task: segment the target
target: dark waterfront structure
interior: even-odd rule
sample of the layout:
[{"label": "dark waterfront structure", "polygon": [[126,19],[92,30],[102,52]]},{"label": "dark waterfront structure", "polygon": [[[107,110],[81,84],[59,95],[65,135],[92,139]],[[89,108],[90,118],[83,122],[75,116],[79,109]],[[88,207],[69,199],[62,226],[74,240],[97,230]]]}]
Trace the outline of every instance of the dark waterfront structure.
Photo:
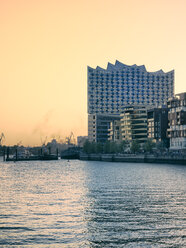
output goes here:
[{"label": "dark waterfront structure", "polygon": [[186,92],[178,94],[176,96],[168,101],[168,108],[170,109],[168,115],[169,125],[168,132],[168,136],[170,139],[170,149],[175,150],[185,150],[186,152]]},{"label": "dark waterfront structure", "polygon": [[168,99],[174,95],[174,70],[165,73],[161,70],[154,72],[147,72],[147,71],[144,65],[140,66],[135,65],[129,66],[118,61],[114,64],[108,63],[107,69],[103,69],[99,67],[95,69],[88,67],[88,137],[89,140],[99,142],[99,132],[104,131],[102,135],[105,137],[100,138],[104,143],[104,141],[108,135],[109,124],[106,129],[99,129],[97,125],[94,129],[94,126],[98,124],[94,120],[98,114],[101,119],[101,115],[111,118],[119,117],[122,112],[123,107],[127,105],[143,105],[155,107],[166,103]]},{"label": "dark waterfront structure", "polygon": [[75,147],[71,147],[66,150],[62,151],[61,154],[61,159],[79,159],[80,151],[81,153],[81,148],[79,147],[73,146]]},{"label": "dark waterfront structure", "polygon": [[155,108],[147,110],[147,122],[148,130],[147,137],[151,139],[155,142],[162,142],[164,146],[168,148],[169,146],[169,140],[167,136],[168,120],[168,109],[167,107],[163,107],[161,108]]},{"label": "dark waterfront structure", "polygon": [[126,154],[86,154],[80,154],[80,160],[91,161],[113,162],[133,163],[144,163],[169,164],[186,165],[186,155],[183,154],[183,155],[178,154],[173,156],[166,155],[162,155],[156,156],[140,154],[136,155]]}]

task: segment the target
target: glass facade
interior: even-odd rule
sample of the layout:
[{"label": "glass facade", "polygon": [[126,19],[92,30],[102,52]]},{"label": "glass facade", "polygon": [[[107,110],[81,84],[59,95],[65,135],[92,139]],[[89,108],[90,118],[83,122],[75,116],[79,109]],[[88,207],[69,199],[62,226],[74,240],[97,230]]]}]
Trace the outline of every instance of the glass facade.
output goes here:
[{"label": "glass facade", "polygon": [[109,124],[103,127],[99,128],[97,123],[94,118],[97,114],[101,119],[101,115],[112,116],[111,120],[115,120],[114,116],[117,117],[122,113],[125,106],[130,105],[142,105],[155,107],[166,103],[168,99],[174,96],[174,70],[165,73],[161,70],[154,72],[147,72],[147,71],[144,65],[140,66],[135,65],[129,66],[117,61],[116,61],[114,65],[109,62],[106,70],[99,67],[95,69],[88,67],[88,73],[87,77],[88,83],[88,121],[88,139],[98,142],[107,140]]},{"label": "glass facade", "polygon": [[165,73],[161,70],[156,72],[147,72],[145,66],[138,66],[136,65],[128,66],[117,61],[116,61],[115,65],[108,63],[107,69],[103,69],[99,67],[95,69],[88,67],[88,114],[120,114],[123,107],[129,104],[139,104],[156,106],[165,104],[169,98],[174,96],[174,70],[169,72]]}]

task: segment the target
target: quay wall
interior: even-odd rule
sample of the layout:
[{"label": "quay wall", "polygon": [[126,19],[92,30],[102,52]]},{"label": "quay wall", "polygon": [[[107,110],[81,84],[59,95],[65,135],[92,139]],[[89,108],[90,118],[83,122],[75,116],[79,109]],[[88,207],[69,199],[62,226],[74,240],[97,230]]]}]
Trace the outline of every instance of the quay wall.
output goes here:
[{"label": "quay wall", "polygon": [[155,157],[151,155],[125,155],[107,154],[80,154],[80,160],[91,161],[95,161],[114,162],[118,162],[145,163],[158,163],[175,164],[179,164],[186,165],[186,156],[175,157],[167,156],[163,156]]}]

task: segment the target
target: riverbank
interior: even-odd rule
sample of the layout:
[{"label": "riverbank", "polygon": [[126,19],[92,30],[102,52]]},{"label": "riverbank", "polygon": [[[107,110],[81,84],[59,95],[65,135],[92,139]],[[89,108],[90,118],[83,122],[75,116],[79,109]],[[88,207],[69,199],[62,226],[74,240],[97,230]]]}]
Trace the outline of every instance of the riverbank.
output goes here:
[{"label": "riverbank", "polygon": [[114,162],[119,162],[146,163],[160,163],[177,164],[186,165],[186,156],[161,156],[147,155],[139,154],[141,155],[129,154],[105,154],[80,154],[80,160],[95,161]]}]

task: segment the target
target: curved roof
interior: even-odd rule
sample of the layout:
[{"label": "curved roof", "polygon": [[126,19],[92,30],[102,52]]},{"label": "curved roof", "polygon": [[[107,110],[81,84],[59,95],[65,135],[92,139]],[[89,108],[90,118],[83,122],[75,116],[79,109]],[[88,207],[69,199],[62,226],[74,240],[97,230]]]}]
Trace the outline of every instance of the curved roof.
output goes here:
[{"label": "curved roof", "polygon": [[[96,69],[92,68],[88,66],[88,69],[99,71],[105,71],[103,72],[107,71],[109,72],[116,71],[121,71],[126,70],[131,68],[138,69],[141,71],[148,72],[146,69],[147,68],[143,65],[137,66],[136,64],[132,65],[128,65],[124,64],[117,60],[116,60],[115,64],[113,64],[109,62],[108,61],[107,68],[105,69],[98,66],[97,65]],[[164,74],[166,73],[161,69],[159,70],[154,72],[150,72],[148,73],[155,74]],[[167,73],[169,73],[175,70],[170,70],[172,71],[166,72]]]}]

